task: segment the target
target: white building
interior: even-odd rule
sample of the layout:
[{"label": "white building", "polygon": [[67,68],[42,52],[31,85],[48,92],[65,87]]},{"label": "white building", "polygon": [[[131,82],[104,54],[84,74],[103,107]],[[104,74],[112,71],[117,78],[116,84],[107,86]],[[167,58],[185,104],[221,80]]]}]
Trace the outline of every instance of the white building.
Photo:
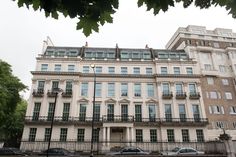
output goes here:
[{"label": "white building", "polygon": [[[99,141],[98,149],[105,150],[109,150],[115,147],[120,147],[124,145],[139,145],[140,147],[149,146],[144,149],[154,150],[161,149],[161,144],[165,142],[173,143],[176,142],[201,142],[208,140],[206,127],[208,123],[207,119],[202,95],[201,82],[202,71],[199,67],[198,60],[188,55],[184,50],[161,50],[148,48],[144,49],[108,48],[78,47],[47,47],[45,53],[38,56],[36,70],[31,72],[33,76],[32,81],[31,95],[27,109],[25,124],[21,145],[21,149],[26,150],[41,151],[39,150],[46,149],[50,134],[50,126],[53,115],[55,96],[53,88],[60,88],[64,91],[58,94],[55,112],[55,117],[52,134],[52,146],[63,146],[70,150],[90,150],[91,133],[94,80],[96,73],[96,87],[94,115],[94,139],[95,143]],[[95,74],[90,66],[91,64],[95,64]],[[149,143],[145,145],[141,144]]]}]

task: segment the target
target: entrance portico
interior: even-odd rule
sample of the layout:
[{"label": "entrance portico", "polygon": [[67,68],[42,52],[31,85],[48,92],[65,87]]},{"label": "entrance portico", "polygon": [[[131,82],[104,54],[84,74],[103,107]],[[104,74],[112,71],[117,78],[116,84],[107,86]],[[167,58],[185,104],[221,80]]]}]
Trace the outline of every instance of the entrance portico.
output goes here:
[{"label": "entrance portico", "polygon": [[129,145],[130,144],[126,142],[129,142],[134,141],[134,129],[133,124],[129,123],[103,123],[103,146],[105,150],[110,150],[110,148],[115,147],[121,147],[127,145]]}]

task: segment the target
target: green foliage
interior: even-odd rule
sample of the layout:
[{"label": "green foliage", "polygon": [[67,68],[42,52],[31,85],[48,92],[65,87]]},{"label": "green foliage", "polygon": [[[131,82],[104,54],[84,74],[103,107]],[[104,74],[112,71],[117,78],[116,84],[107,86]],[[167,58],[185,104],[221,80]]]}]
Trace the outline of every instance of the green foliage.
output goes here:
[{"label": "green foliage", "polygon": [[[93,31],[98,32],[99,30],[99,26],[108,23],[112,23],[113,19],[112,15],[118,10],[119,0],[12,0],[14,1],[18,1],[18,6],[21,7],[26,6],[28,9],[30,5],[35,10],[45,10],[45,16],[47,17],[51,16],[53,18],[58,19],[58,14],[61,13],[66,17],[68,16],[71,18],[77,18],[80,20],[77,24],[77,29],[82,29],[84,34],[88,37]],[[227,11],[231,14],[233,18],[236,18],[236,0],[137,0],[138,8],[144,5],[147,7],[147,11],[153,10],[154,15],[158,14],[162,10],[163,12],[167,11],[170,7],[174,7],[176,3],[182,3],[184,8],[189,7],[193,2],[196,7],[203,9],[207,9],[211,6],[218,6],[225,7]]]},{"label": "green foliage", "polygon": [[12,133],[18,133],[15,131],[19,129],[19,125],[15,125],[21,123],[18,120],[20,114],[22,117],[22,111],[21,113],[23,107],[22,103],[24,104],[26,103],[21,102],[21,98],[19,94],[19,92],[27,88],[26,87],[26,86],[20,82],[20,80],[12,74],[11,66],[7,63],[1,60],[0,61],[0,138],[6,138],[4,139],[10,138]]}]

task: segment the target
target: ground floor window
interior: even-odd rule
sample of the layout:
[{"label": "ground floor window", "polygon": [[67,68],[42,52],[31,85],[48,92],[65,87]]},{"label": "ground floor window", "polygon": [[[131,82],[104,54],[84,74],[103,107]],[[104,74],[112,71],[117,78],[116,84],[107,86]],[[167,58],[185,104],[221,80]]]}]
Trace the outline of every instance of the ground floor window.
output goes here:
[{"label": "ground floor window", "polygon": [[50,133],[51,129],[49,128],[45,128],[44,141],[49,141],[50,137]]},{"label": "ground floor window", "polygon": [[180,130],[182,131],[182,141],[185,142],[189,142],[189,130],[185,129]]},{"label": "ground floor window", "polygon": [[157,130],[155,129],[151,129],[150,132],[150,142],[157,142]]},{"label": "ground floor window", "polygon": [[93,132],[93,141],[95,142],[99,142],[99,133],[100,129],[94,129]]},{"label": "ground floor window", "polygon": [[143,134],[142,129],[136,129],[136,142],[143,142]]},{"label": "ground floor window", "polygon": [[197,138],[197,142],[204,142],[204,135],[203,130],[199,129],[197,129],[196,132]]},{"label": "ground floor window", "polygon": [[84,135],[85,129],[78,129],[77,140],[79,142],[84,142]]},{"label": "ground floor window", "polygon": [[37,132],[37,128],[30,128],[29,139],[29,141],[33,142],[34,140],[35,142],[36,132]]},{"label": "ground floor window", "polygon": [[60,140],[61,142],[65,142],[67,139],[67,133],[68,129],[66,128],[61,128],[60,135]]},{"label": "ground floor window", "polygon": [[168,142],[175,142],[174,130],[172,129],[167,129],[167,138]]}]

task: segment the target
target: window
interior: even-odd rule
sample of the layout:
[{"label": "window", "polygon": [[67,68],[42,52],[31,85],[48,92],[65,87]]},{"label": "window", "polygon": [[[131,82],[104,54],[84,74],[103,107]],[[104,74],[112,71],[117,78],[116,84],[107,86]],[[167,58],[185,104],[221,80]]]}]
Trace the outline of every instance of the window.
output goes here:
[{"label": "window", "polygon": [[149,75],[153,74],[152,68],[146,68],[146,74]]},{"label": "window", "polygon": [[86,104],[80,104],[80,110],[79,117],[79,121],[85,121],[86,117]]},{"label": "window", "polygon": [[38,92],[42,92],[43,94],[44,90],[45,81],[38,81],[38,86],[37,90]]},{"label": "window", "polygon": [[47,71],[48,69],[48,64],[41,64],[41,71]]},{"label": "window", "polygon": [[115,67],[108,67],[108,73],[110,74],[114,74],[115,72]]},{"label": "window", "polygon": [[82,83],[81,88],[81,96],[86,96],[87,98],[88,94],[88,83]]},{"label": "window", "polygon": [[234,129],[236,129],[236,122],[233,122],[232,124]]},{"label": "window", "polygon": [[32,119],[33,121],[37,121],[39,119],[39,115],[41,106],[41,103],[35,103],[34,106],[33,115]]},{"label": "window", "polygon": [[212,70],[212,65],[208,64],[204,64],[204,66],[205,70],[210,71]]},{"label": "window", "polygon": [[176,93],[178,94],[182,94],[183,92],[183,85],[181,83],[177,83],[179,84],[176,84]]},{"label": "window", "polygon": [[122,104],[121,107],[121,120],[123,121],[127,121],[128,119],[128,105],[126,104]]},{"label": "window", "polygon": [[216,105],[213,105],[209,106],[209,113],[214,114],[224,114],[224,107],[222,106]]},{"label": "window", "polygon": [[59,64],[55,64],[54,71],[58,72],[61,71],[61,65]]},{"label": "window", "polygon": [[224,123],[220,121],[216,122],[216,128],[224,128]]},{"label": "window", "polygon": [[209,85],[213,85],[214,84],[214,80],[213,77],[207,77],[207,82]]},{"label": "window", "polygon": [[75,70],[75,65],[68,65],[68,72],[74,72]]},{"label": "window", "polygon": [[194,74],[193,73],[193,71],[192,67],[187,67],[186,69],[186,73],[190,75]]},{"label": "window", "polygon": [[152,84],[147,84],[147,96],[150,97],[154,97],[154,85]]},{"label": "window", "polygon": [[197,122],[200,120],[200,116],[199,105],[192,105],[192,109],[193,113],[194,121]]},{"label": "window", "polygon": [[70,103],[64,103],[62,117],[63,122],[64,121],[68,121],[69,117],[70,105]]},{"label": "window", "polygon": [[107,107],[107,120],[110,121],[114,121],[114,104],[108,104]]},{"label": "window", "polygon": [[93,132],[93,142],[98,142],[99,140],[99,129],[94,129]]},{"label": "window", "polygon": [[185,122],[186,120],[186,114],[185,105],[183,104],[179,104],[179,117],[181,122]]},{"label": "window", "polygon": [[190,83],[192,84],[189,84],[189,90],[190,94],[195,94],[196,92],[196,85],[194,83]]},{"label": "window", "polygon": [[175,142],[174,130],[172,129],[167,129],[167,138],[168,142]]},{"label": "window", "polygon": [[54,103],[49,103],[48,111],[48,115],[47,119],[48,121],[52,121],[53,116],[54,112],[53,114],[54,110]]},{"label": "window", "polygon": [[80,142],[84,142],[84,137],[85,129],[78,129],[77,137],[77,141]]},{"label": "window", "polygon": [[83,66],[83,73],[89,73],[89,66]]},{"label": "window", "polygon": [[108,83],[108,94],[107,92],[108,96],[109,97],[114,97],[115,95],[115,83]]},{"label": "window", "polygon": [[225,92],[225,98],[229,100],[232,99],[232,93],[230,92]]},{"label": "window", "polygon": [[59,81],[52,81],[52,90],[58,89],[59,85]]},{"label": "window", "polygon": [[95,67],[95,73],[102,73],[102,67]]},{"label": "window", "polygon": [[171,122],[172,120],[172,113],[171,104],[165,104],[165,119],[167,122]]},{"label": "window", "polygon": [[128,96],[128,84],[126,83],[121,83],[121,96]]},{"label": "window", "polygon": [[140,74],[140,68],[138,67],[134,67],[133,70],[133,74]]},{"label": "window", "polygon": [[219,65],[219,71],[223,73],[227,72],[226,71],[226,66],[223,65]]},{"label": "window", "polygon": [[217,92],[216,91],[212,91],[208,93],[210,93],[210,98],[213,99],[217,99]]},{"label": "window", "polygon": [[169,94],[170,90],[169,92],[169,84],[167,83],[162,83],[162,89],[164,94],[167,93],[165,94]]},{"label": "window", "polygon": [[150,142],[157,142],[157,130],[155,129],[150,129]]},{"label": "window", "polygon": [[180,67],[174,67],[174,74],[180,74]]},{"label": "window", "polygon": [[94,121],[99,121],[100,119],[100,104],[95,104],[94,113]]},{"label": "window", "polygon": [[36,137],[37,128],[30,128],[29,136],[29,140],[30,142],[34,142]]},{"label": "window", "polygon": [[181,130],[182,134],[182,141],[185,142],[189,142],[189,130],[185,129],[183,129]]},{"label": "window", "polygon": [[139,83],[135,83],[134,86],[134,96],[137,97],[141,97],[141,84]]},{"label": "window", "polygon": [[161,67],[161,74],[167,74],[167,67]]},{"label": "window", "polygon": [[72,94],[72,81],[66,81],[66,88],[65,92],[68,93]]},{"label": "window", "polygon": [[225,85],[229,85],[228,79],[222,79],[222,84]]},{"label": "window", "polygon": [[215,42],[214,41],[213,45],[215,48],[219,48],[219,43]]},{"label": "window", "polygon": [[231,106],[230,109],[230,114],[236,114],[236,106]]},{"label": "window", "polygon": [[138,122],[142,122],[142,105],[135,105],[135,121]]},{"label": "window", "polygon": [[96,83],[96,87],[95,96],[97,97],[101,97],[102,84],[100,83]]},{"label": "window", "polygon": [[60,140],[61,142],[65,142],[67,139],[67,130],[69,129],[65,128],[61,128],[60,133]]},{"label": "window", "polygon": [[148,105],[149,115],[149,121],[154,122],[152,121],[156,121],[156,108],[154,104],[150,104]]},{"label": "window", "polygon": [[199,129],[197,129],[196,132],[197,138],[197,142],[204,142],[204,135],[203,130]]},{"label": "window", "polygon": [[127,67],[121,67],[121,74],[127,74],[128,72]]},{"label": "window", "polygon": [[142,129],[136,129],[136,142],[143,142],[143,133]]},{"label": "window", "polygon": [[48,142],[50,138],[50,136],[51,128],[45,128],[44,141]]}]

